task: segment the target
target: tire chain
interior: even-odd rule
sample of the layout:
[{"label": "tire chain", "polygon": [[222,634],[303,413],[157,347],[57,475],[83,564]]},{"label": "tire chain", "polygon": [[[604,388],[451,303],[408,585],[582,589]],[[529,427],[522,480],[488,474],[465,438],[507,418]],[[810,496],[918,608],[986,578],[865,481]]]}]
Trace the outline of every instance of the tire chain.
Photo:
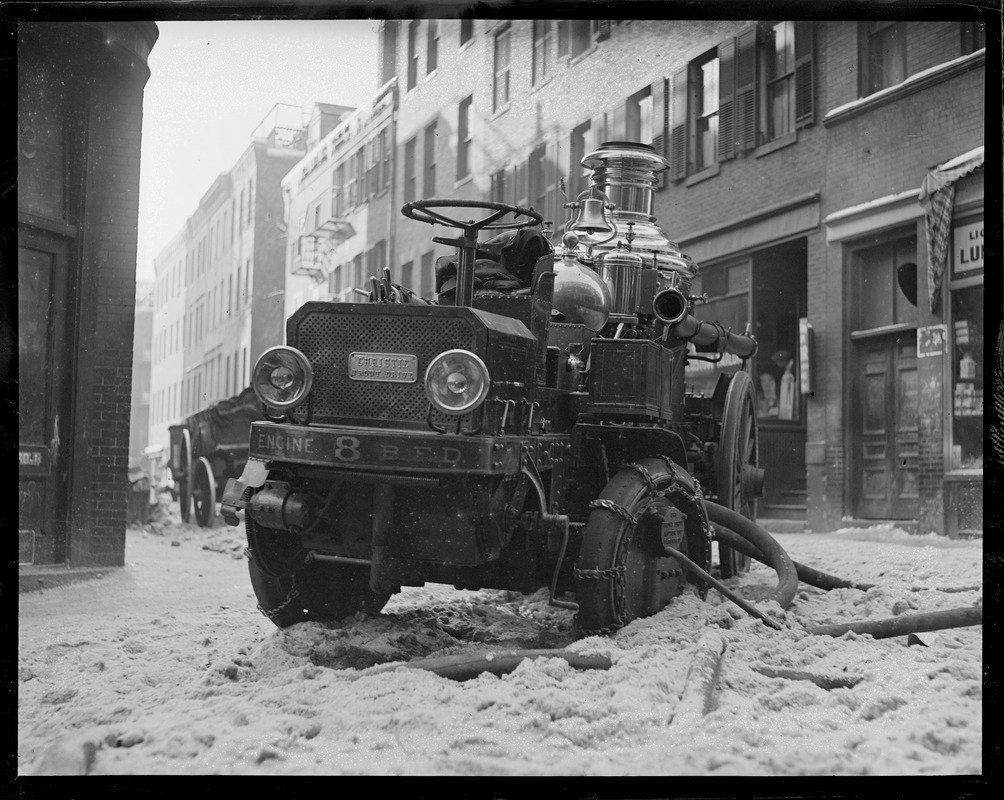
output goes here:
[{"label": "tire chain", "polygon": [[639,522],[637,517],[629,512],[625,507],[613,501],[604,499],[597,499],[590,502],[588,507],[591,509],[598,508],[602,508],[611,511],[624,519],[632,528]]},{"label": "tire chain", "polygon": [[[573,575],[578,578],[592,580],[615,578],[623,594],[626,584],[626,567],[622,564],[606,569],[585,569],[573,568]],[[630,620],[625,612],[619,611],[615,623],[599,628],[588,628],[581,626],[577,612],[573,618],[573,623],[584,635],[593,635],[606,636],[624,627]],[[590,501],[589,508],[602,508],[611,511],[624,519],[632,527],[637,525],[639,517],[632,514],[624,507],[612,501],[601,499]],[[662,493],[681,491],[686,495],[690,494],[676,476],[677,465],[668,456],[659,456],[666,464],[671,483]],[[625,464],[622,468],[633,470],[640,476],[650,492],[655,493],[658,487],[650,472],[643,466],[635,462]],[[695,478],[696,496],[690,500],[703,499],[701,489]]]},{"label": "tire chain", "polygon": [[297,598],[300,596],[299,589],[296,584],[295,575],[292,578],[291,586],[285,598],[279,605],[267,610],[259,603],[257,606],[258,610],[272,622],[276,624],[276,617]]}]

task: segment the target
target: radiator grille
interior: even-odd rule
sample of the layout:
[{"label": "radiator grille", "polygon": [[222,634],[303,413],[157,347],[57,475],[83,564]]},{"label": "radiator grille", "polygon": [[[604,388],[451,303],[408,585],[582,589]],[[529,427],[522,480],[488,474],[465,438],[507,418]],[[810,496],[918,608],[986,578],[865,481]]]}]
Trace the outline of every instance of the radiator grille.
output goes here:
[{"label": "radiator grille", "polygon": [[[472,324],[464,319],[439,316],[366,315],[331,312],[308,313],[300,322],[290,343],[307,356],[314,370],[314,381],[309,400],[312,420],[319,422],[357,421],[377,424],[419,422],[424,426],[429,407],[423,384],[424,372],[432,358],[445,350],[456,348],[475,350],[475,333]],[[348,376],[348,357],[350,352],[371,352],[413,354],[418,358],[418,380],[412,384],[352,380]],[[296,409],[293,416],[299,420],[306,420],[307,408],[305,404]],[[437,413],[433,419],[439,421],[446,419]]]}]

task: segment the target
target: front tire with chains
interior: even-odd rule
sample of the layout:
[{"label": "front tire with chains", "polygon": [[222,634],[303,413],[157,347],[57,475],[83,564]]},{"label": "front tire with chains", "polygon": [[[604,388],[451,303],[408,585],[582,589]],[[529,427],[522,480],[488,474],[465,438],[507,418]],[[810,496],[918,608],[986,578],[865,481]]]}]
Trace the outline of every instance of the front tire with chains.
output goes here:
[{"label": "front tire with chains", "polygon": [[280,628],[306,621],[334,621],[362,611],[368,614],[377,614],[390,599],[390,594],[376,594],[369,589],[369,572],[365,567],[306,560],[306,552],[300,545],[299,537],[288,532],[261,528],[247,515],[246,526],[250,578],[261,612]]},{"label": "front tire with chains", "polygon": [[[609,481],[592,507],[585,529],[575,569],[575,589],[578,605],[577,624],[583,632],[607,633],[622,627],[632,619],[655,614],[683,591],[687,578],[683,565],[660,550],[661,530],[669,508],[678,507],[674,492],[666,492],[676,483],[673,471],[663,459],[646,458],[620,469]],[[674,546],[685,554],[689,551],[685,533]]]}]

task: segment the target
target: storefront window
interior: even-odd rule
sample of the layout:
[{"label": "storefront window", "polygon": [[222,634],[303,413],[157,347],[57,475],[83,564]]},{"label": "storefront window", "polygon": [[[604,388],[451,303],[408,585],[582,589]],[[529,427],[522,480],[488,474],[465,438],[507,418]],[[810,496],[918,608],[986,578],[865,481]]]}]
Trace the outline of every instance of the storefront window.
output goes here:
[{"label": "storefront window", "polygon": [[[750,322],[758,344],[758,350],[749,367],[757,394],[759,420],[800,423],[802,400],[800,391],[798,321],[805,313],[805,240],[757,253],[752,259],[704,268],[693,286],[693,294],[707,294],[709,302],[696,305],[695,313],[701,320],[716,321],[734,332],[742,333]],[[739,358],[725,354],[717,364],[692,358],[687,367],[686,378],[689,391],[712,395],[720,373],[730,374],[743,365]]]},{"label": "storefront window", "polygon": [[983,285],[951,291],[951,305],[953,345],[952,350],[952,411],[953,415],[952,434],[951,467],[955,469],[983,468],[983,416],[984,370]]}]

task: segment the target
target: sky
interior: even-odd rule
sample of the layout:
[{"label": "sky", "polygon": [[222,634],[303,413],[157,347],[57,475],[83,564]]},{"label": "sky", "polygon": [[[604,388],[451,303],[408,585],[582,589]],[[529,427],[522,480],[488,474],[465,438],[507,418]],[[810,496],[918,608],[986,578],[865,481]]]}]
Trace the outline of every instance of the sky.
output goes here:
[{"label": "sky", "polygon": [[144,95],[138,234],[137,276],[140,281],[154,280],[153,259],[183,225],[217,176],[232,167],[250,143],[252,132],[276,103],[290,103],[308,111],[315,101],[357,106],[364,103],[377,90],[377,21],[367,20],[247,20],[239,21],[157,22],[161,34],[148,60],[151,73]]}]

